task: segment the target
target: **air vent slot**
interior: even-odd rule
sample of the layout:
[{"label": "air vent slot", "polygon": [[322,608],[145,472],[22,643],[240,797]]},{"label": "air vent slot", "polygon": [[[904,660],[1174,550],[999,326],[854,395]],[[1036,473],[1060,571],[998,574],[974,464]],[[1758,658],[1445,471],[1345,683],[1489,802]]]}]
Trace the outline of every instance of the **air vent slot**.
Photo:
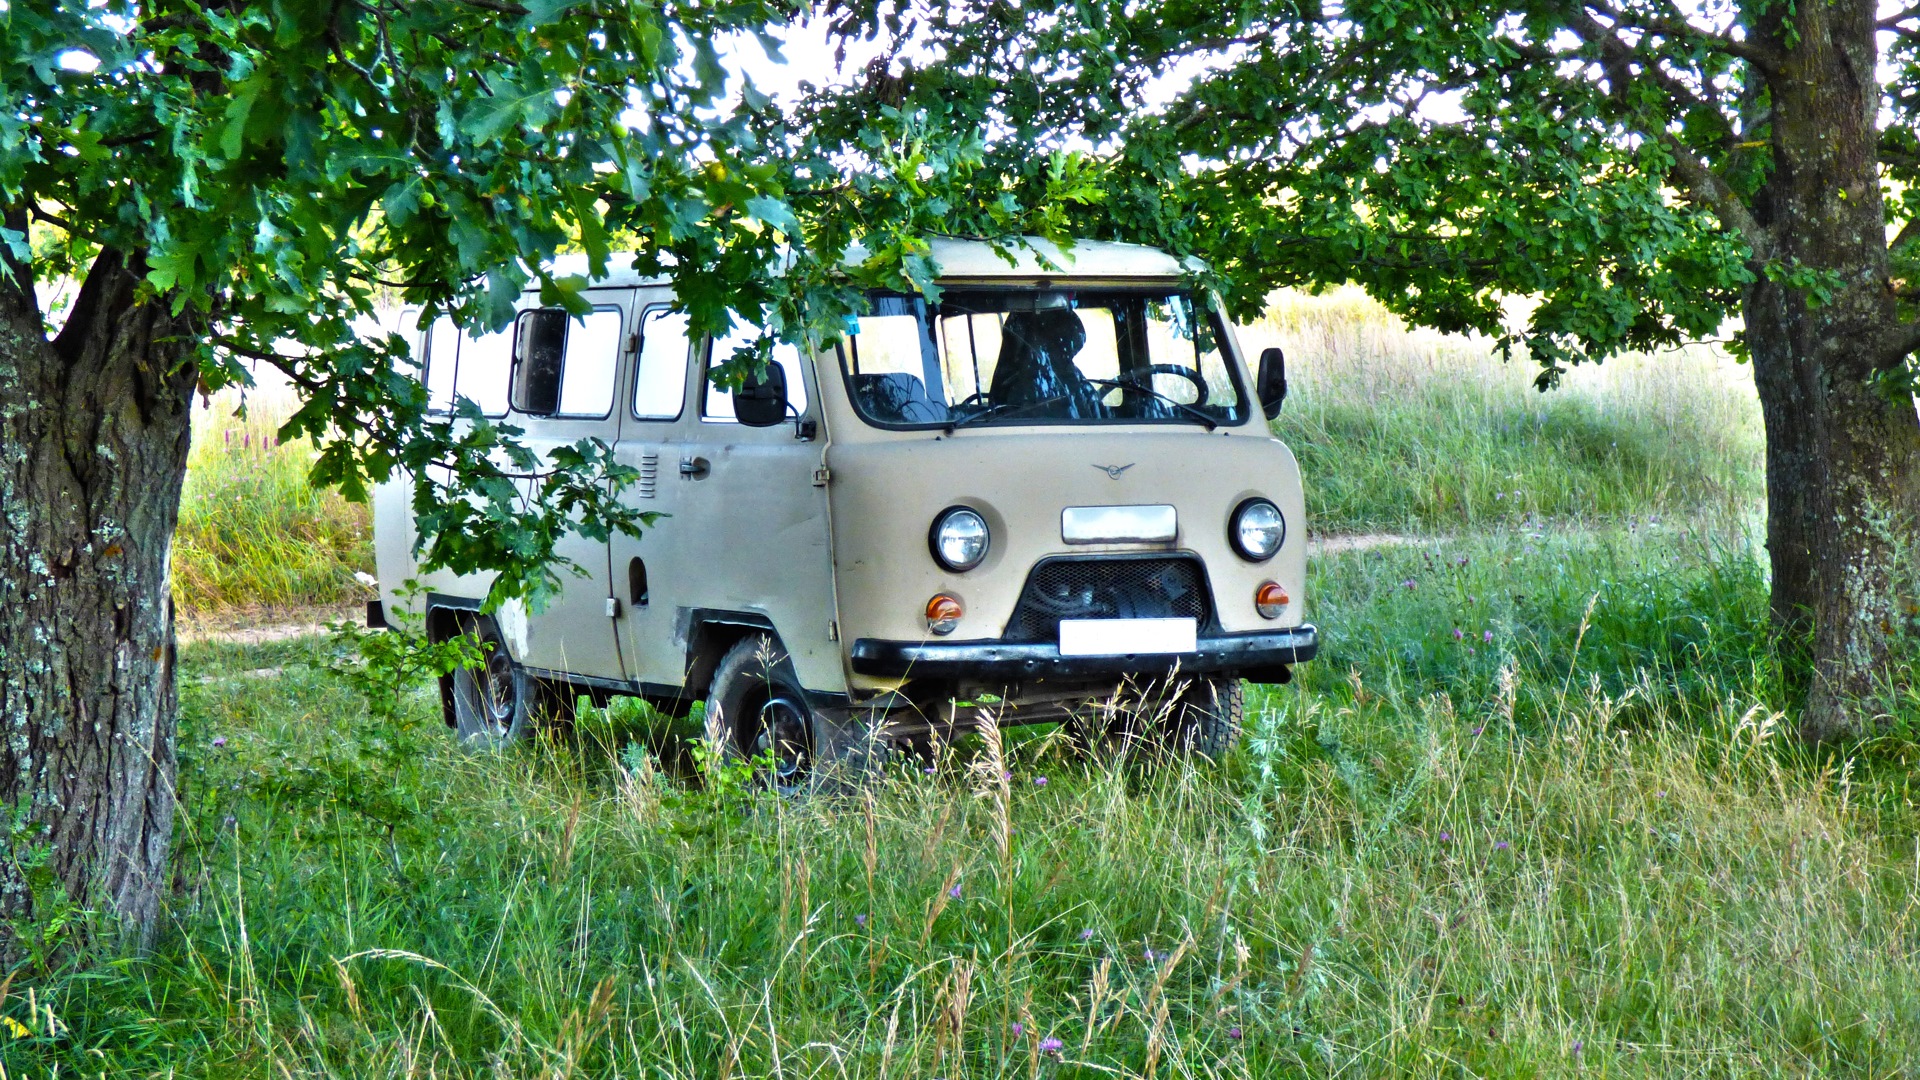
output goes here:
[{"label": "air vent slot", "polygon": [[643,453],[638,466],[637,497],[644,499],[653,499],[657,497],[657,484],[659,457],[656,451],[649,450]]}]

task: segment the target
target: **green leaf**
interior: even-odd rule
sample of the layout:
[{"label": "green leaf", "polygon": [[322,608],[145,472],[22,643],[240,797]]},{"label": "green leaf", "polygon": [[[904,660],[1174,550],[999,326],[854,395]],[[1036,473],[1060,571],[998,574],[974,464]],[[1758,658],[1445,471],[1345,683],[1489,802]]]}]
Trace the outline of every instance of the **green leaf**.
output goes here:
[{"label": "green leaf", "polygon": [[793,239],[800,238],[800,226],[791,208],[779,198],[769,195],[749,198],[745,204],[748,214]]},{"label": "green leaf", "polygon": [[265,84],[265,77],[257,74],[243,82],[233,93],[225,110],[226,122],[220,138],[221,153],[230,161],[238,158],[243,147],[247,126],[256,102]]}]

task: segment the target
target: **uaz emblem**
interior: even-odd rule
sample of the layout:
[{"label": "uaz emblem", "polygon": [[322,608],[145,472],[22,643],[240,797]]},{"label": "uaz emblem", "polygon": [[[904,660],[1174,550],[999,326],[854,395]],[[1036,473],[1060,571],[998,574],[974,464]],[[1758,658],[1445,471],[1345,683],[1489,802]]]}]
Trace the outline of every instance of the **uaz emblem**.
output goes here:
[{"label": "uaz emblem", "polygon": [[1102,465],[1096,464],[1092,466],[1103,471],[1104,471],[1110,479],[1118,480],[1124,472],[1133,467],[1134,462],[1123,465]]}]

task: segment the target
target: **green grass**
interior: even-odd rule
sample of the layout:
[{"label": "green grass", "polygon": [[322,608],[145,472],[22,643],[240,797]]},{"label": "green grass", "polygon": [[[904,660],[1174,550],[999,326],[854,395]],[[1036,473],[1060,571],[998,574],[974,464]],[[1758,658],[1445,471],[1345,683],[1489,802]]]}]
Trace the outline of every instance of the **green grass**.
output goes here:
[{"label": "green grass", "polygon": [[[787,802],[666,780],[638,750],[635,710],[590,715],[575,736],[502,755],[462,754],[449,745],[424,687],[403,696],[399,723],[380,724],[337,674],[326,641],[185,650],[180,875],[167,930],[151,956],[35,974],[36,1001],[60,1032],[0,1043],[7,1075],[284,1076],[878,1076],[1713,1075],[1905,1074],[1920,1066],[1912,745],[1890,742],[1827,760],[1799,751],[1774,713],[1757,554],[1736,537],[1622,531],[1578,537],[1502,532],[1425,548],[1350,553],[1319,562],[1314,583],[1328,647],[1291,687],[1256,690],[1247,741],[1222,769],[1087,767],[1042,730],[1010,732],[1003,756],[975,741],[931,777],[905,768],[861,796]],[[28,1024],[18,983],[3,1012]]]},{"label": "green grass", "polygon": [[1505,364],[1482,343],[1408,331],[1376,304],[1352,290],[1321,297],[1280,294],[1264,319],[1242,330],[1250,356],[1271,343],[1286,349],[1292,393],[1274,429],[1300,457],[1311,527],[1322,534],[1379,531],[1446,532],[1539,518],[1579,520],[1742,512],[1762,495],[1763,435],[1749,372],[1709,349],[1624,358],[1571,371],[1561,388],[1542,394],[1530,385],[1538,370],[1522,358]]},{"label": "green grass", "polygon": [[190,615],[206,615],[245,609],[326,606],[366,596],[352,575],[373,570],[370,517],[367,506],[351,503],[332,491],[316,490],[306,482],[313,452],[304,441],[279,446],[274,434],[285,417],[271,405],[253,408],[245,418],[235,415],[233,396],[224,393],[198,412],[173,557],[175,600]]},{"label": "green grass", "polygon": [[[1279,426],[1301,455],[1317,531],[1402,530],[1445,537],[1316,558],[1308,598],[1324,649],[1290,686],[1252,688],[1246,739],[1220,768],[1082,763],[1046,728],[961,745],[933,776],[907,765],[857,794],[788,802],[667,777],[648,752],[678,727],[630,702],[587,714],[575,732],[496,755],[459,752],[448,740],[428,686],[369,705],[346,674],[346,644],[313,638],[250,646],[208,642],[183,647],[177,876],[153,950],[41,949],[0,996],[0,1066],[6,1077],[791,1077],[1712,1076],[1909,1075],[1920,1071],[1917,744],[1902,735],[1815,756],[1793,741],[1767,637],[1765,558],[1750,539],[1759,445],[1750,389],[1703,356],[1614,364],[1545,399],[1469,347],[1408,335],[1351,297],[1282,302],[1269,326],[1289,347],[1296,391]],[[199,432],[192,514],[209,536],[222,507],[230,543],[192,549],[232,585],[197,587],[201,604],[258,604],[272,578],[256,561],[318,568],[273,597],[307,599],[364,562],[364,518],[298,491],[299,453],[227,447]],[[302,527],[339,540],[255,560]]]}]

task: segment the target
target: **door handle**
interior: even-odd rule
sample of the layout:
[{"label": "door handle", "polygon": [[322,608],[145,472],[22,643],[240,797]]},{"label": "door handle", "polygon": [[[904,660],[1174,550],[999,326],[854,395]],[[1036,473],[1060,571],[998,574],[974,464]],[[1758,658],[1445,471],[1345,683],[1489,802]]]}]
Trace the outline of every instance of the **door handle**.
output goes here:
[{"label": "door handle", "polygon": [[682,458],[679,464],[679,472],[682,477],[696,480],[704,478],[710,473],[710,463],[703,457],[693,456]]}]

